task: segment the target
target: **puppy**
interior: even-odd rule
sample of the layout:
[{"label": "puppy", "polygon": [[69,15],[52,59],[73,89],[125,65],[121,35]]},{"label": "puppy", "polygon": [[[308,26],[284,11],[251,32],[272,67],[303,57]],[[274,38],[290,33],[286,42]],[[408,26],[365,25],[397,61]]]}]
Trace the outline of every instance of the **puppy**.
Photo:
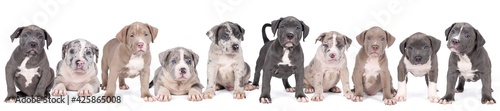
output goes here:
[{"label": "puppy", "polygon": [[389,71],[388,66],[388,62],[387,57],[385,53],[385,48],[390,46],[394,43],[395,39],[391,34],[379,27],[375,26],[362,32],[356,37],[357,41],[362,47],[359,51],[356,57],[356,61],[352,78],[354,83],[354,96],[351,101],[357,102],[361,102],[365,93],[371,96],[381,91],[383,92],[383,100],[386,105],[392,105],[396,104],[396,100],[393,99],[393,94],[395,94],[395,90],[392,86],[392,78]]},{"label": "puppy", "polygon": [[483,47],[486,41],[479,32],[478,30],[468,23],[464,22],[458,22],[453,24],[445,30],[447,45],[448,49],[451,50],[448,67],[447,80],[447,87],[445,95],[439,100],[439,103],[444,104],[451,104],[454,100],[455,91],[454,88],[457,82],[457,78],[459,78],[458,85],[455,92],[463,92],[464,88],[465,81],[470,82],[475,82],[480,79],[482,83],[482,91],[481,104],[495,104],[496,102],[492,96],[491,81],[491,62],[487,52],[484,47]]},{"label": "puppy", "polygon": [[[62,60],[59,61],[57,65],[56,72],[57,74],[54,82],[55,86],[52,90],[52,96],[65,96],[67,93],[67,91],[77,91],[79,96],[91,96],[91,95],[99,92],[99,85],[100,83],[97,77],[98,72],[96,64],[98,61],[99,52],[99,48],[95,45],[88,41],[84,39],[77,39],[65,42],[62,47]],[[96,61],[94,63],[94,55]]]},{"label": "puppy", "polygon": [[317,38],[315,44],[318,40],[323,44],[318,47],[315,56],[308,66],[305,67],[305,79],[304,81],[306,85],[305,93],[315,93],[311,99],[311,101],[322,101],[324,97],[323,94],[324,90],[331,92],[338,93],[342,91],[336,86],[340,79],[342,82],[342,88],[344,91],[344,96],[348,99],[352,98],[352,93],[349,87],[349,81],[348,77],[349,73],[347,66],[347,61],[346,57],[345,52],[349,47],[352,42],[352,40],[346,36],[334,31],[324,32]]},{"label": "puppy", "polygon": [[215,94],[215,90],[226,89],[229,91],[233,91],[234,89],[233,96],[234,99],[242,99],[246,98],[244,90],[252,90],[254,89],[247,84],[250,77],[250,68],[248,64],[244,61],[242,52],[241,43],[244,39],[243,34],[244,36],[245,30],[241,26],[237,24],[232,22],[227,21],[222,23],[211,28],[206,34],[212,42],[210,47],[209,54],[209,58],[207,68],[207,87],[203,93],[204,99],[211,99]]},{"label": "puppy", "polygon": [[[153,97],[148,90],[150,71],[151,56],[150,49],[150,42],[153,43],[158,33],[158,29],[148,24],[139,22],[135,22],[122,28],[120,32],[112,39],[106,43],[103,49],[103,56],[101,64],[102,76],[102,89],[107,91],[103,96],[114,96],[116,89],[116,82],[119,78],[119,85],[120,89],[124,90],[128,90],[129,86],[125,84],[125,78],[135,78],[136,76],[140,76],[141,96],[145,101],[150,102],[154,101]],[[108,76],[108,69],[109,71],[109,79]]]},{"label": "puppy", "polygon": [[[260,53],[258,59],[256,63],[254,80],[252,84],[254,88],[258,87],[260,75],[260,71],[263,70],[263,77],[261,94],[259,99],[260,103],[268,104],[272,102],[270,94],[271,86],[270,87],[271,78],[274,77],[281,78],[284,86],[287,92],[292,92],[296,91],[295,94],[296,99],[300,102],[308,102],[307,97],[303,92],[304,82],[304,57],[302,49],[300,43],[300,38],[301,40],[303,35],[304,42],[309,32],[309,27],[302,21],[292,16],[287,16],[274,21],[273,20],[271,24],[267,23],[263,25],[262,30],[262,34],[264,42],[264,46],[260,49]],[[267,37],[265,31],[265,27],[271,27],[273,34],[277,33],[278,39],[270,41]],[[295,75],[296,87],[292,88],[289,83],[288,79],[291,75]]]},{"label": "puppy", "polygon": [[154,84],[156,99],[163,102],[171,100],[171,95],[188,95],[188,100],[193,101],[201,101],[202,99],[201,91],[203,86],[200,82],[196,68],[196,66],[199,60],[199,56],[191,50],[183,47],[176,47],[160,53],[159,58],[161,66],[156,69],[155,74],[153,81],[151,81],[149,87],[151,88]]},{"label": "puppy", "polygon": [[438,75],[438,66],[437,53],[440,48],[441,41],[429,35],[419,32],[413,34],[409,37],[404,40],[400,43],[400,50],[403,55],[399,63],[398,68],[398,84],[399,88],[395,99],[399,101],[406,101],[407,96],[406,91],[407,88],[406,85],[408,79],[407,74],[409,72],[413,74],[414,76],[419,77],[425,76],[426,85],[428,86],[428,98],[430,102],[437,102],[439,99],[436,92],[437,91],[436,86]]},{"label": "puppy", "polygon": [[[54,72],[49,63],[44,48],[46,42],[48,48],[51,43],[52,39],[45,29],[43,29],[35,25],[26,26],[17,28],[14,32],[10,37],[13,43],[15,38],[20,38],[18,46],[14,50],[9,60],[6,65],[5,72],[6,72],[7,96],[4,102],[15,102],[17,97],[33,96],[38,98],[42,98],[50,96],[50,89],[52,88],[54,80]],[[20,91],[16,92],[16,86]]]}]

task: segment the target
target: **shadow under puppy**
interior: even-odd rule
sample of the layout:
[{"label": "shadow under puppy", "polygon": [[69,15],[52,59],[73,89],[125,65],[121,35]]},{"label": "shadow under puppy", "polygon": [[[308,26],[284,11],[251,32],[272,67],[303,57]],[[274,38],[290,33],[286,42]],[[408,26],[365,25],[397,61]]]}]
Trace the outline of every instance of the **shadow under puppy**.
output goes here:
[{"label": "shadow under puppy", "polygon": [[[78,96],[91,96],[91,95],[99,92],[99,88],[100,82],[97,77],[98,72],[96,64],[98,61],[99,52],[99,48],[95,45],[88,41],[84,39],[77,39],[65,42],[62,47],[62,60],[58,61],[56,72],[57,73],[52,91],[52,96],[65,96],[67,93],[67,91],[77,91]],[[94,55],[96,61],[94,63]]]},{"label": "shadow under puppy", "polygon": [[[10,37],[13,42],[15,38],[20,38],[18,46],[14,50],[9,60],[6,65],[5,72],[6,72],[7,96],[4,101],[7,102],[15,102],[17,97],[21,97],[32,96],[39,98],[44,98],[50,96],[50,89],[52,88],[54,80],[54,72],[52,68],[51,68],[44,49],[45,43],[46,41],[47,45],[47,50],[51,43],[52,39],[45,29],[43,29],[35,25],[26,26],[17,28],[14,32]],[[16,92],[16,86],[20,91]]]},{"label": "shadow under puppy", "polygon": [[203,99],[201,93],[203,86],[200,82],[196,68],[199,58],[198,54],[189,49],[182,47],[177,47],[164,51],[159,54],[159,58],[161,66],[156,69],[154,78],[149,84],[149,88],[154,87],[155,94],[157,100],[162,102],[169,101],[172,99],[171,95],[188,95],[188,101],[200,101]]},{"label": "shadow under puppy", "polygon": [[315,44],[318,40],[323,44],[318,47],[315,56],[308,66],[305,67],[305,93],[315,93],[311,99],[313,101],[322,101],[324,97],[322,92],[327,91],[335,93],[339,93],[342,91],[336,85],[341,79],[344,92],[344,96],[348,99],[352,98],[352,93],[349,86],[349,72],[347,66],[347,60],[345,52],[349,47],[352,42],[350,38],[335,31],[328,32],[324,32],[317,38]]},{"label": "shadow under puppy", "polygon": [[436,92],[437,91],[436,86],[437,81],[438,77],[438,62],[437,53],[440,48],[441,41],[429,35],[419,32],[413,34],[409,37],[404,40],[400,43],[400,51],[403,55],[399,63],[398,68],[398,91],[395,99],[399,101],[406,101],[407,97],[407,89],[406,85],[408,80],[408,72],[412,73],[416,77],[420,77],[425,76],[425,81],[428,88],[428,98],[430,102],[438,102],[439,98]]}]

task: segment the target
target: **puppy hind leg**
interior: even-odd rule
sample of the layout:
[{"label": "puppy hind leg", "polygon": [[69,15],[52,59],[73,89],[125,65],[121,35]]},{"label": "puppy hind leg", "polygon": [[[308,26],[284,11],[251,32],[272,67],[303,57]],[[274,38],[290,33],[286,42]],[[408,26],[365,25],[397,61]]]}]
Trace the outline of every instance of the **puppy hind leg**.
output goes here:
[{"label": "puppy hind leg", "polygon": [[101,88],[102,90],[106,90],[107,88],[108,74],[109,66],[108,66],[106,61],[104,61],[106,56],[104,56],[101,62],[101,83],[102,81]]},{"label": "puppy hind leg", "polygon": [[457,93],[462,93],[464,91],[465,79],[463,76],[461,77],[459,77],[458,83],[456,88],[455,91]]},{"label": "puppy hind leg", "polygon": [[125,78],[120,76],[119,79],[119,86],[120,90],[128,90],[129,88],[129,87],[125,82]]},{"label": "puppy hind leg", "polygon": [[283,77],[282,82],[287,93],[288,92],[295,92],[295,88],[291,87],[291,86],[288,81],[288,78],[284,78]]},{"label": "puppy hind leg", "polygon": [[482,92],[481,103],[484,104],[495,104],[496,102],[496,101],[492,96],[491,79],[491,71],[488,75],[488,72],[482,74],[477,72],[475,73],[478,75],[484,75],[482,76],[481,76],[482,88]]}]

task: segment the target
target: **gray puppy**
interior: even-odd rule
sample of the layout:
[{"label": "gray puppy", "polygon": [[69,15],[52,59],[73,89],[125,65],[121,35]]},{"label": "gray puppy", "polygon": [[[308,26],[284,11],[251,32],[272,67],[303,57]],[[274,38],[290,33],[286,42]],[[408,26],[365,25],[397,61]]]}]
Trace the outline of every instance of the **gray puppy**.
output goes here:
[{"label": "gray puppy", "polygon": [[[30,26],[21,27],[17,28],[14,32],[10,37],[13,42],[15,38],[20,38],[19,44],[13,52],[6,66],[5,71],[6,71],[7,95],[5,102],[14,102],[18,96],[23,97],[28,96],[41,97],[45,97],[50,96],[49,92],[53,85],[54,77],[54,71],[50,66],[44,48],[46,42],[47,44],[47,50],[51,43],[52,39],[45,29],[43,29],[35,25],[28,25]],[[21,91],[16,92],[16,86]]]},{"label": "gray puppy", "polygon": [[457,92],[462,92],[464,87],[465,81],[470,82],[475,82],[478,80],[482,80],[482,92],[481,103],[486,104],[495,104],[496,102],[492,96],[491,81],[491,62],[487,52],[485,48],[483,47],[486,41],[479,32],[478,30],[468,23],[464,22],[458,22],[453,24],[445,30],[446,40],[448,41],[447,46],[451,51],[449,59],[447,78],[447,85],[446,92],[445,96],[440,99],[438,103],[445,104],[451,104],[454,100],[455,91],[454,88],[458,78],[459,78],[458,85],[456,89]]},{"label": "gray puppy", "polygon": [[404,40],[400,43],[400,50],[403,55],[399,63],[398,68],[398,78],[399,86],[397,94],[395,99],[399,101],[406,101],[407,96],[406,91],[407,87],[406,86],[408,78],[407,75],[408,72],[411,72],[414,76],[419,77],[425,76],[425,80],[428,87],[428,98],[430,102],[437,102],[439,98],[436,92],[436,86],[438,75],[438,66],[437,53],[440,48],[441,41],[429,35],[419,32],[413,34],[409,37]]},{"label": "gray puppy", "polygon": [[[57,65],[56,72],[57,73],[54,84],[55,85],[52,91],[52,95],[57,96],[63,96],[67,94],[67,91],[77,91],[79,96],[91,96],[91,95],[99,92],[99,87],[100,83],[97,77],[98,72],[96,64],[98,61],[99,52],[99,48],[95,45],[88,41],[84,39],[76,39],[74,40],[65,42],[62,47],[62,58]],[[95,62],[93,61],[95,55]]]},{"label": "gray puppy", "polygon": [[159,54],[159,58],[161,66],[156,69],[154,79],[149,84],[149,88],[154,87],[154,91],[157,100],[163,102],[172,100],[171,95],[188,95],[188,100],[193,101],[200,101],[203,99],[202,96],[201,91],[204,86],[200,82],[196,68],[199,58],[198,54],[189,49],[181,47],[177,47],[164,51]]}]

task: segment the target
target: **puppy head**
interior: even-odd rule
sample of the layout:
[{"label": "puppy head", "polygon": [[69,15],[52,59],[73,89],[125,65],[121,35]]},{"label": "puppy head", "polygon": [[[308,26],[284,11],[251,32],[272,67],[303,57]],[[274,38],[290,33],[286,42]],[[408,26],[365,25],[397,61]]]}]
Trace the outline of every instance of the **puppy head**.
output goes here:
[{"label": "puppy head", "polygon": [[63,44],[62,53],[62,58],[65,64],[78,74],[83,74],[87,72],[91,67],[95,65],[93,61],[95,55],[95,59],[96,63],[98,62],[99,50],[99,48],[95,45],[86,40],[82,39],[75,39],[77,40],[68,41]]},{"label": "puppy head", "polygon": [[464,22],[453,23],[449,28],[445,29],[446,41],[448,41],[447,46],[451,51],[459,54],[463,54],[470,53],[477,49],[481,47],[485,44],[485,40],[479,32],[479,31],[472,26],[468,23]]},{"label": "puppy head", "polygon": [[221,49],[224,54],[236,54],[241,52],[241,43],[244,39],[243,34],[244,36],[245,31],[241,26],[235,23],[228,21],[222,23],[211,28],[206,34],[214,44],[215,44]]},{"label": "puppy head", "polygon": [[141,55],[149,51],[149,42],[153,43],[155,38],[156,38],[158,33],[158,29],[148,24],[143,23],[139,22],[135,22],[122,28],[121,31],[117,33],[116,38],[121,42],[125,44],[131,51],[134,55]]},{"label": "puppy head", "polygon": [[342,58],[344,58],[345,52],[350,46],[350,45],[352,42],[352,40],[346,36],[334,31],[329,31],[331,32],[325,32],[323,33],[317,38],[315,44],[318,40],[319,41],[323,44],[318,48],[323,51],[323,55],[326,60],[329,61],[338,61]]},{"label": "puppy head", "polygon": [[20,38],[20,47],[26,56],[27,55],[33,56],[38,54],[44,52],[44,46],[46,42],[47,44],[47,50],[52,41],[51,37],[47,32],[46,30],[39,27],[35,25],[28,25],[30,26],[21,27],[17,28],[11,36],[12,43],[16,38]]},{"label": "puppy head", "polygon": [[404,57],[409,60],[411,64],[415,65],[419,65],[427,63],[432,55],[437,53],[440,48],[441,41],[429,35],[419,32],[413,34],[409,37],[404,40],[400,43],[400,50]]},{"label": "puppy head", "polygon": [[358,35],[357,36],[356,38],[359,44],[362,45],[362,46],[366,53],[370,56],[379,56],[385,53],[385,48],[388,47],[389,47],[394,43],[395,39],[391,34],[379,27],[375,26],[365,31],[364,31]]},{"label": "puppy head", "polygon": [[309,27],[303,22],[292,16],[288,16],[288,17],[281,18],[277,20],[272,21],[271,26],[273,34],[276,35],[276,33],[278,38],[277,40],[281,45],[282,46],[286,48],[290,48],[298,45],[303,35],[303,42],[307,36],[309,32]]},{"label": "puppy head", "polygon": [[173,80],[180,81],[185,81],[193,77],[197,76],[196,66],[199,60],[199,56],[194,52],[192,50],[181,47],[176,47],[160,53],[159,56],[160,63],[162,68],[167,71],[170,75],[166,75],[166,76],[170,76],[175,79]]}]

